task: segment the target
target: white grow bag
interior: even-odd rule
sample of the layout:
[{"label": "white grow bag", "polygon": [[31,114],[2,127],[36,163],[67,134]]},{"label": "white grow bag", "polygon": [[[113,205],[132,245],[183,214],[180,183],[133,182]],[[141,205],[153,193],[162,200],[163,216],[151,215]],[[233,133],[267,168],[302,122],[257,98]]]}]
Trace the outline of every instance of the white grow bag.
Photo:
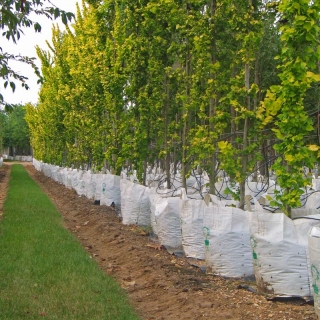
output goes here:
[{"label": "white grow bag", "polygon": [[157,204],[162,202],[162,198],[170,197],[170,196],[173,192],[173,190],[165,189],[159,189],[151,186],[149,195],[150,213],[150,221],[152,230],[155,235],[159,234],[158,233],[155,215]]},{"label": "white grow bag", "polygon": [[61,178],[60,183],[64,185],[65,187],[67,184],[67,178],[69,170],[68,168],[63,168],[62,170],[61,168],[60,175],[61,173],[60,178]]},{"label": "white grow bag", "polygon": [[308,236],[308,243],[310,259],[310,264],[312,280],[312,291],[314,299],[314,306],[316,315],[319,320],[320,318],[320,225],[312,227],[309,231]]},{"label": "white grow bag", "polygon": [[59,166],[53,166],[52,164],[51,169],[51,177],[54,181],[58,182],[59,178],[59,170],[60,170]]},{"label": "white grow bag", "polygon": [[156,205],[159,199],[161,199],[161,195],[157,193],[156,188],[152,188],[154,187],[150,188],[149,200],[150,204],[150,222],[152,230],[155,235],[159,234],[158,233],[155,217]]},{"label": "white grow bag", "polygon": [[[250,277],[254,275],[250,242],[250,238],[249,225],[246,212],[236,207],[226,206],[229,202],[223,201],[219,201],[216,196],[206,195],[206,204],[204,210],[203,233],[205,244],[205,257],[207,272],[226,277]],[[211,199],[212,202],[207,201]]]},{"label": "white grow bag", "polygon": [[43,172],[44,168],[45,163],[44,165],[44,163],[39,161],[35,159],[34,160],[34,165],[37,171]]},{"label": "white grow bag", "polygon": [[33,162],[32,160],[33,165],[37,171],[40,171],[40,163],[37,159],[33,158]]},{"label": "white grow bag", "polygon": [[73,185],[73,171],[72,169],[68,169],[66,173],[65,174],[65,184],[64,182],[65,187],[69,188],[67,189],[72,189]]},{"label": "white grow bag", "polygon": [[50,178],[51,178],[51,167],[50,165],[45,163],[43,166],[43,171],[44,175]]},{"label": "white grow bag", "polygon": [[250,195],[258,200],[267,190],[267,186],[265,183],[257,182],[246,182],[245,187],[245,195]]},{"label": "white grow bag", "polygon": [[113,202],[116,208],[120,208],[121,201],[120,186],[120,176],[109,174],[103,174],[101,178],[100,182],[98,182],[98,190],[96,194],[96,199],[100,198],[100,205],[105,205],[110,206]]},{"label": "white grow bag", "polygon": [[88,199],[92,199],[94,196],[95,191],[94,187],[92,187],[93,180],[94,180],[93,176],[94,176],[91,171],[91,170],[84,171],[82,179],[84,182],[84,194]]},{"label": "white grow bag", "polygon": [[77,179],[78,183],[75,189],[78,195],[81,196],[86,196],[87,185],[90,183],[91,179],[91,173],[90,173],[86,171],[78,171],[78,175]]},{"label": "white grow bag", "polygon": [[64,184],[64,181],[65,169],[61,167],[59,167],[58,174],[58,181],[56,181],[60,184]]},{"label": "white grow bag", "polygon": [[312,179],[312,187],[314,190],[315,191],[320,191],[320,180],[319,178],[316,178]]},{"label": "white grow bag", "polygon": [[276,295],[307,297],[312,296],[310,267],[308,251],[308,231],[312,225],[318,224],[320,219],[320,215],[311,216],[292,220],[283,213],[248,212],[254,268],[256,280],[259,291]]},{"label": "white grow bag", "polygon": [[159,241],[161,245],[172,248],[181,248],[182,242],[181,232],[180,211],[180,198],[176,197],[159,197],[155,205],[155,219],[156,229]]},{"label": "white grow bag", "polygon": [[187,257],[204,260],[205,256],[205,250],[202,232],[203,230],[204,200],[189,199],[184,188],[182,188],[181,198],[180,203],[181,227],[182,244],[183,250],[186,256]]},{"label": "white grow bag", "polygon": [[150,189],[142,185],[137,184],[131,181],[120,179],[121,201],[121,214],[123,223],[128,225],[132,224],[137,225],[146,226],[150,225],[150,210],[149,195]]},{"label": "white grow bag", "polygon": [[77,170],[78,169],[73,169],[71,173],[71,183],[72,189],[74,189],[76,191],[78,187],[79,182],[80,178],[81,180],[82,172]]},{"label": "white grow bag", "polygon": [[102,179],[104,175],[100,173],[101,174],[92,174],[90,183],[89,184],[87,187],[86,193],[86,197],[89,199],[100,200],[101,194],[101,185]]}]

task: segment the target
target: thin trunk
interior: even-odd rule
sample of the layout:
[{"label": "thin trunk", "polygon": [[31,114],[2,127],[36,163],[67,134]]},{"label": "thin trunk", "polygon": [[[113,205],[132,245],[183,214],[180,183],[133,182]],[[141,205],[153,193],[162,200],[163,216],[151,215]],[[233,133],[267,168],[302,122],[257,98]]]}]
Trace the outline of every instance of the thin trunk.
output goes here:
[{"label": "thin trunk", "polygon": [[[230,140],[233,145],[235,143],[236,125],[235,120],[236,116],[236,112],[234,106],[230,106],[231,122],[231,129],[230,127],[231,133],[231,138]],[[233,67],[231,77],[234,78],[236,73],[235,67]]]},{"label": "thin trunk", "polygon": [[[173,148],[173,151],[172,158],[174,162],[174,168],[173,175],[175,176],[177,173],[178,167],[180,160],[179,161],[180,156],[177,156],[177,151],[179,151],[175,148]],[[179,114],[177,111],[176,115],[175,120],[176,127],[178,127],[178,120]],[[183,130],[179,129],[180,139],[181,142],[182,140],[182,131]]]},{"label": "thin trunk", "polygon": [[[188,109],[187,111],[190,101],[190,83],[189,85],[190,77],[190,64],[191,56],[190,54],[189,39],[187,35],[186,42],[186,57],[185,66],[186,88],[186,102],[183,107],[182,116],[184,123],[182,135],[182,159],[181,170],[182,188],[185,188],[187,193],[186,176],[188,171],[187,164],[187,153],[186,149],[187,143],[188,127],[190,116],[190,114],[188,117]],[[188,6],[188,2],[187,5],[187,11],[189,11]]]},{"label": "thin trunk", "polygon": [[[211,58],[211,63],[213,66],[216,62],[216,47],[214,27],[213,24],[214,24],[214,20],[216,9],[216,0],[212,0],[211,3],[211,19],[212,23],[211,38],[211,46],[210,50]],[[209,185],[210,191],[208,191],[212,194],[215,194],[215,189],[216,167],[216,162],[215,151],[210,157],[210,168],[208,173],[209,179]],[[209,103],[209,119],[211,119],[215,117],[216,110],[217,104],[217,99],[212,97],[211,96]],[[213,121],[209,121],[209,124],[210,132],[214,132],[215,128],[215,125]],[[213,73],[211,75],[211,79],[215,80],[216,79],[216,75],[217,74]]]},{"label": "thin trunk", "polygon": [[[288,216],[288,217],[292,218],[291,215],[292,210],[290,209],[292,209],[290,205],[287,204],[286,207],[286,212]],[[289,165],[287,163],[287,172],[290,172],[291,170]],[[290,188],[286,188],[286,193],[288,194],[290,192]]]},{"label": "thin trunk", "polygon": [[146,186],[147,169],[147,162],[145,159],[143,162],[143,185]]},{"label": "thin trunk", "polygon": [[[116,113],[114,116],[114,119],[112,123],[112,128],[114,136],[114,140],[113,142],[115,145],[116,149],[118,149],[117,146],[117,134],[118,136],[117,129],[117,124],[116,126],[118,116]],[[117,154],[113,153],[112,156],[112,161],[114,165],[111,167],[110,168],[110,173],[113,174],[118,174],[117,169],[116,162],[117,164]]]},{"label": "thin trunk", "polygon": [[[244,208],[245,202],[245,187],[247,171],[248,161],[248,156],[246,152],[247,149],[249,144],[248,139],[249,123],[249,119],[245,117],[243,132],[243,152],[241,157],[242,157],[241,161],[242,179],[240,182],[240,201],[239,206],[240,208]],[[245,68],[245,84],[246,90],[250,90],[250,68],[249,63],[246,63]],[[247,95],[246,100],[246,106],[247,110],[250,110],[250,106],[251,100],[249,95]]]},{"label": "thin trunk", "polygon": [[268,171],[267,163],[267,159],[265,147],[266,142],[264,139],[261,144],[261,149],[262,161],[259,161],[259,166],[258,166],[260,173],[262,176],[266,176],[266,175]]},{"label": "thin trunk", "polygon": [[[259,64],[258,57],[256,56],[254,74],[254,82],[259,88],[259,81],[258,72]],[[258,176],[258,174],[259,162],[256,162],[256,167],[254,171],[253,177],[253,181],[257,182]],[[257,92],[254,97],[254,100],[253,105],[254,111],[256,111],[258,104],[258,97]],[[256,134],[255,136],[255,140],[257,143],[258,139],[258,137]]]},{"label": "thin trunk", "polygon": [[[317,123],[317,128],[318,140],[318,144],[320,144],[320,96],[318,99],[318,108]],[[318,73],[320,73],[320,61],[318,61]]]},{"label": "thin trunk", "polygon": [[165,94],[164,109],[164,117],[165,121],[164,126],[164,146],[166,151],[165,162],[165,168],[167,183],[167,190],[171,188],[170,161],[170,154],[168,146],[168,130],[169,122],[168,124],[169,102],[169,82],[167,74],[165,72],[164,77],[164,90]]},{"label": "thin trunk", "polygon": [[[117,136],[117,127],[118,113],[116,112],[114,114],[114,118],[112,122],[112,128],[114,136],[113,143],[116,149],[117,150],[118,150],[117,141],[118,141]],[[117,172],[117,165],[116,167],[117,160],[117,156],[116,154],[112,154],[112,158],[113,166],[110,167],[110,173],[113,174],[120,174],[120,172]],[[114,62],[115,62],[117,58],[117,54],[115,40],[114,41],[114,45],[113,58]],[[116,100],[113,103],[114,111],[118,110],[117,109]]]},{"label": "thin trunk", "polygon": [[[247,174],[248,160],[247,149],[249,145],[248,137],[249,129],[249,120],[246,116],[244,123],[243,134],[243,150],[241,158],[241,163],[242,177],[240,183],[240,200],[239,207],[244,209],[245,201],[245,187]],[[245,87],[247,91],[250,89],[250,66],[248,61],[245,65]],[[247,94],[246,101],[246,109],[249,110],[251,109],[251,101],[249,94]],[[249,0],[250,5],[252,6],[252,0]],[[249,61],[249,59],[246,60]]]}]

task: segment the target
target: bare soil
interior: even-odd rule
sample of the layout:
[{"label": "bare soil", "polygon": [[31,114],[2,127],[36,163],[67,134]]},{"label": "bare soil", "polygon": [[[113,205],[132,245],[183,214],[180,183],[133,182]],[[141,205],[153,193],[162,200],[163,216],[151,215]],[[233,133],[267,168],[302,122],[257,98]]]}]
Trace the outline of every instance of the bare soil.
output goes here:
[{"label": "bare soil", "polygon": [[[150,238],[147,231],[139,227],[123,225],[112,207],[94,205],[93,201],[79,196],[73,191],[66,188],[36,171],[31,164],[24,164],[32,179],[34,179],[57,207],[63,218],[65,227],[77,237],[80,243],[105,273],[115,278],[126,291],[131,302],[142,319],[151,320],[151,319],[180,320],[191,319],[195,320],[204,318],[218,320],[233,319],[251,319],[316,320],[313,306],[305,303],[300,299],[288,302],[270,301],[264,296],[242,288],[246,286],[256,288],[255,283],[241,280],[225,279],[204,273],[201,269],[190,264],[188,260],[170,254],[164,249],[156,245]],[[5,181],[9,178],[10,166],[6,162],[0,170],[0,215],[2,203],[6,193]]]}]

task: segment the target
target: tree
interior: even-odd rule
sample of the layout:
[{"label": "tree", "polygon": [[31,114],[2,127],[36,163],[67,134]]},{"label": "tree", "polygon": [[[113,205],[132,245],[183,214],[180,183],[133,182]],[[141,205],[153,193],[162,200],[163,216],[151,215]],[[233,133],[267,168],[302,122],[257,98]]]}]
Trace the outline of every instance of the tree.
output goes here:
[{"label": "tree", "polygon": [[[210,180],[210,192],[214,193],[220,169],[229,175],[229,182],[240,185],[237,195],[243,208],[247,177],[260,166],[261,175],[268,175],[268,167],[275,159],[266,159],[268,149],[284,157],[272,168],[277,171],[279,185],[288,191],[278,195],[277,200],[286,206],[295,206],[301,193],[289,188],[295,183],[298,188],[306,182],[300,176],[300,167],[309,163],[300,158],[312,151],[318,151],[318,146],[309,146],[309,152],[305,147],[305,137],[312,129],[303,108],[306,103],[305,96],[312,102],[310,90],[318,90],[317,62],[319,58],[317,4],[306,0],[286,1],[276,10],[266,4],[270,1],[252,0],[187,0],[171,1],[143,0],[137,1],[119,0],[91,1],[82,14],[78,14],[73,30],[62,33],[57,29],[53,31],[53,44],[50,52],[39,50],[44,80],[40,94],[39,106],[28,108],[28,119],[31,130],[35,157],[46,162],[79,166],[105,167],[119,174],[123,167],[135,167],[141,182],[145,183],[147,165],[165,168],[168,189],[178,168],[185,187],[185,180],[196,167],[207,172]],[[286,28],[280,28],[277,19],[288,14]],[[276,151],[264,147],[270,139],[277,140]],[[293,121],[286,122],[291,116]]]},{"label": "tree", "polygon": [[9,147],[14,153],[22,155],[30,155],[30,135],[28,126],[26,120],[25,121],[26,110],[25,106],[21,105],[15,105],[10,113],[8,113],[4,124],[3,141],[3,147]]},{"label": "tree", "polygon": [[5,122],[7,118],[6,112],[2,111],[0,113],[0,154],[4,153],[3,152],[3,146],[4,130]]},{"label": "tree", "polygon": [[[44,80],[39,95],[39,102],[37,106],[27,105],[27,118],[32,136],[32,142],[35,157],[42,160],[60,164],[62,160],[62,156],[65,152],[65,142],[68,138],[65,132],[64,119],[63,112],[67,105],[65,97],[68,93],[63,96],[59,95],[59,90],[67,90],[71,78],[69,74],[69,67],[66,62],[67,51],[69,42],[65,35],[62,35],[59,29],[54,27],[52,31],[52,43],[51,50],[55,52],[53,58],[50,53],[37,48],[37,53],[42,64],[41,70]],[[29,118],[32,113],[34,118]],[[50,80],[50,85],[47,84]]]},{"label": "tree", "polygon": [[[38,22],[31,19],[31,14],[34,13],[37,15],[43,15],[50,19],[54,19],[61,17],[63,23],[66,24],[74,17],[73,13],[64,11],[56,7],[48,0],[34,0],[30,1],[22,0],[0,0],[1,9],[0,10],[0,27],[2,30],[2,36],[6,37],[9,41],[17,42],[20,38],[25,28],[33,27],[36,33],[41,31],[41,26]],[[23,87],[28,90],[29,86],[25,81],[29,79],[24,75],[21,75],[9,66],[10,61],[19,61],[30,65],[38,77],[40,82],[42,79],[39,71],[34,62],[35,58],[18,55],[3,51],[2,47],[0,47],[0,76],[4,81],[4,87],[10,86],[13,91],[15,91],[16,81],[20,82]],[[0,92],[0,105],[10,106],[5,101],[3,96]]]},{"label": "tree", "polygon": [[281,24],[280,28],[282,49],[278,57],[278,64],[280,84],[271,86],[260,109],[260,116],[264,118],[263,126],[273,122],[274,126],[273,131],[278,141],[274,147],[279,155],[273,166],[277,176],[281,191],[276,191],[276,201],[271,203],[280,207],[290,216],[292,208],[301,206],[300,197],[304,192],[303,188],[310,184],[310,179],[301,174],[302,166],[312,167],[316,159],[314,151],[318,151],[319,146],[306,146],[306,139],[314,129],[306,111],[304,100],[313,83],[319,83],[318,64],[320,57],[319,37],[320,29],[318,24],[319,20],[320,5],[319,1],[311,2],[307,0],[296,1],[284,1],[279,4],[278,8]]}]

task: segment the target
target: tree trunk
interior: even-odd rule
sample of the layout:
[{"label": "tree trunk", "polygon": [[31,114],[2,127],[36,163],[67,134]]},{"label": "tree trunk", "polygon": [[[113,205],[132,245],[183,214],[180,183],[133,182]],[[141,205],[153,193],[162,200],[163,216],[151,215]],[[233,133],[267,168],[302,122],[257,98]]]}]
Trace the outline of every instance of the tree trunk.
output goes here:
[{"label": "tree trunk", "polygon": [[[186,40],[186,55],[185,66],[186,88],[185,87],[186,94],[186,103],[184,103],[182,114],[183,122],[184,123],[182,135],[182,158],[181,171],[182,187],[186,189],[187,193],[186,176],[188,171],[187,162],[187,153],[186,149],[187,145],[188,127],[189,121],[188,112],[188,108],[190,101],[190,83],[189,85],[190,79],[190,67],[191,57],[189,43],[189,39],[187,35]],[[187,2],[187,13],[189,10],[189,6]]]},{"label": "tree trunk", "polygon": [[[248,156],[246,152],[249,142],[248,142],[249,120],[248,118],[245,118],[243,132],[243,151],[242,155],[241,164],[242,178],[240,182],[240,201],[239,206],[240,208],[244,208],[245,202],[245,187],[247,172],[248,160]],[[248,91],[250,88],[250,83],[249,79],[250,73],[249,65],[248,62],[245,66],[245,86]],[[247,95],[246,107],[249,111],[250,109],[250,97],[251,96]]]},{"label": "tree trunk", "polygon": [[[216,47],[214,27],[213,25],[214,23],[214,18],[216,10],[216,0],[212,0],[211,3],[211,23],[212,27],[211,34],[211,46],[210,51],[211,59],[211,63],[213,66],[216,62]],[[216,168],[216,160],[215,151],[210,157],[210,168],[208,174],[209,178],[209,182],[210,194],[215,194],[215,190]],[[216,98],[210,98],[209,105],[209,128],[210,132],[214,132],[215,128],[215,125],[213,121],[210,121],[210,119],[214,118],[216,112],[217,100]],[[216,80],[216,75],[217,74],[213,73],[211,75],[211,79]]]},{"label": "tree trunk", "polygon": [[165,94],[164,109],[164,117],[165,121],[164,126],[164,149],[166,150],[165,161],[165,170],[166,176],[167,182],[166,180],[167,185],[167,189],[171,189],[171,184],[170,163],[170,153],[168,149],[168,128],[169,124],[168,121],[169,105],[169,82],[167,74],[165,72],[164,77],[164,90]]}]

